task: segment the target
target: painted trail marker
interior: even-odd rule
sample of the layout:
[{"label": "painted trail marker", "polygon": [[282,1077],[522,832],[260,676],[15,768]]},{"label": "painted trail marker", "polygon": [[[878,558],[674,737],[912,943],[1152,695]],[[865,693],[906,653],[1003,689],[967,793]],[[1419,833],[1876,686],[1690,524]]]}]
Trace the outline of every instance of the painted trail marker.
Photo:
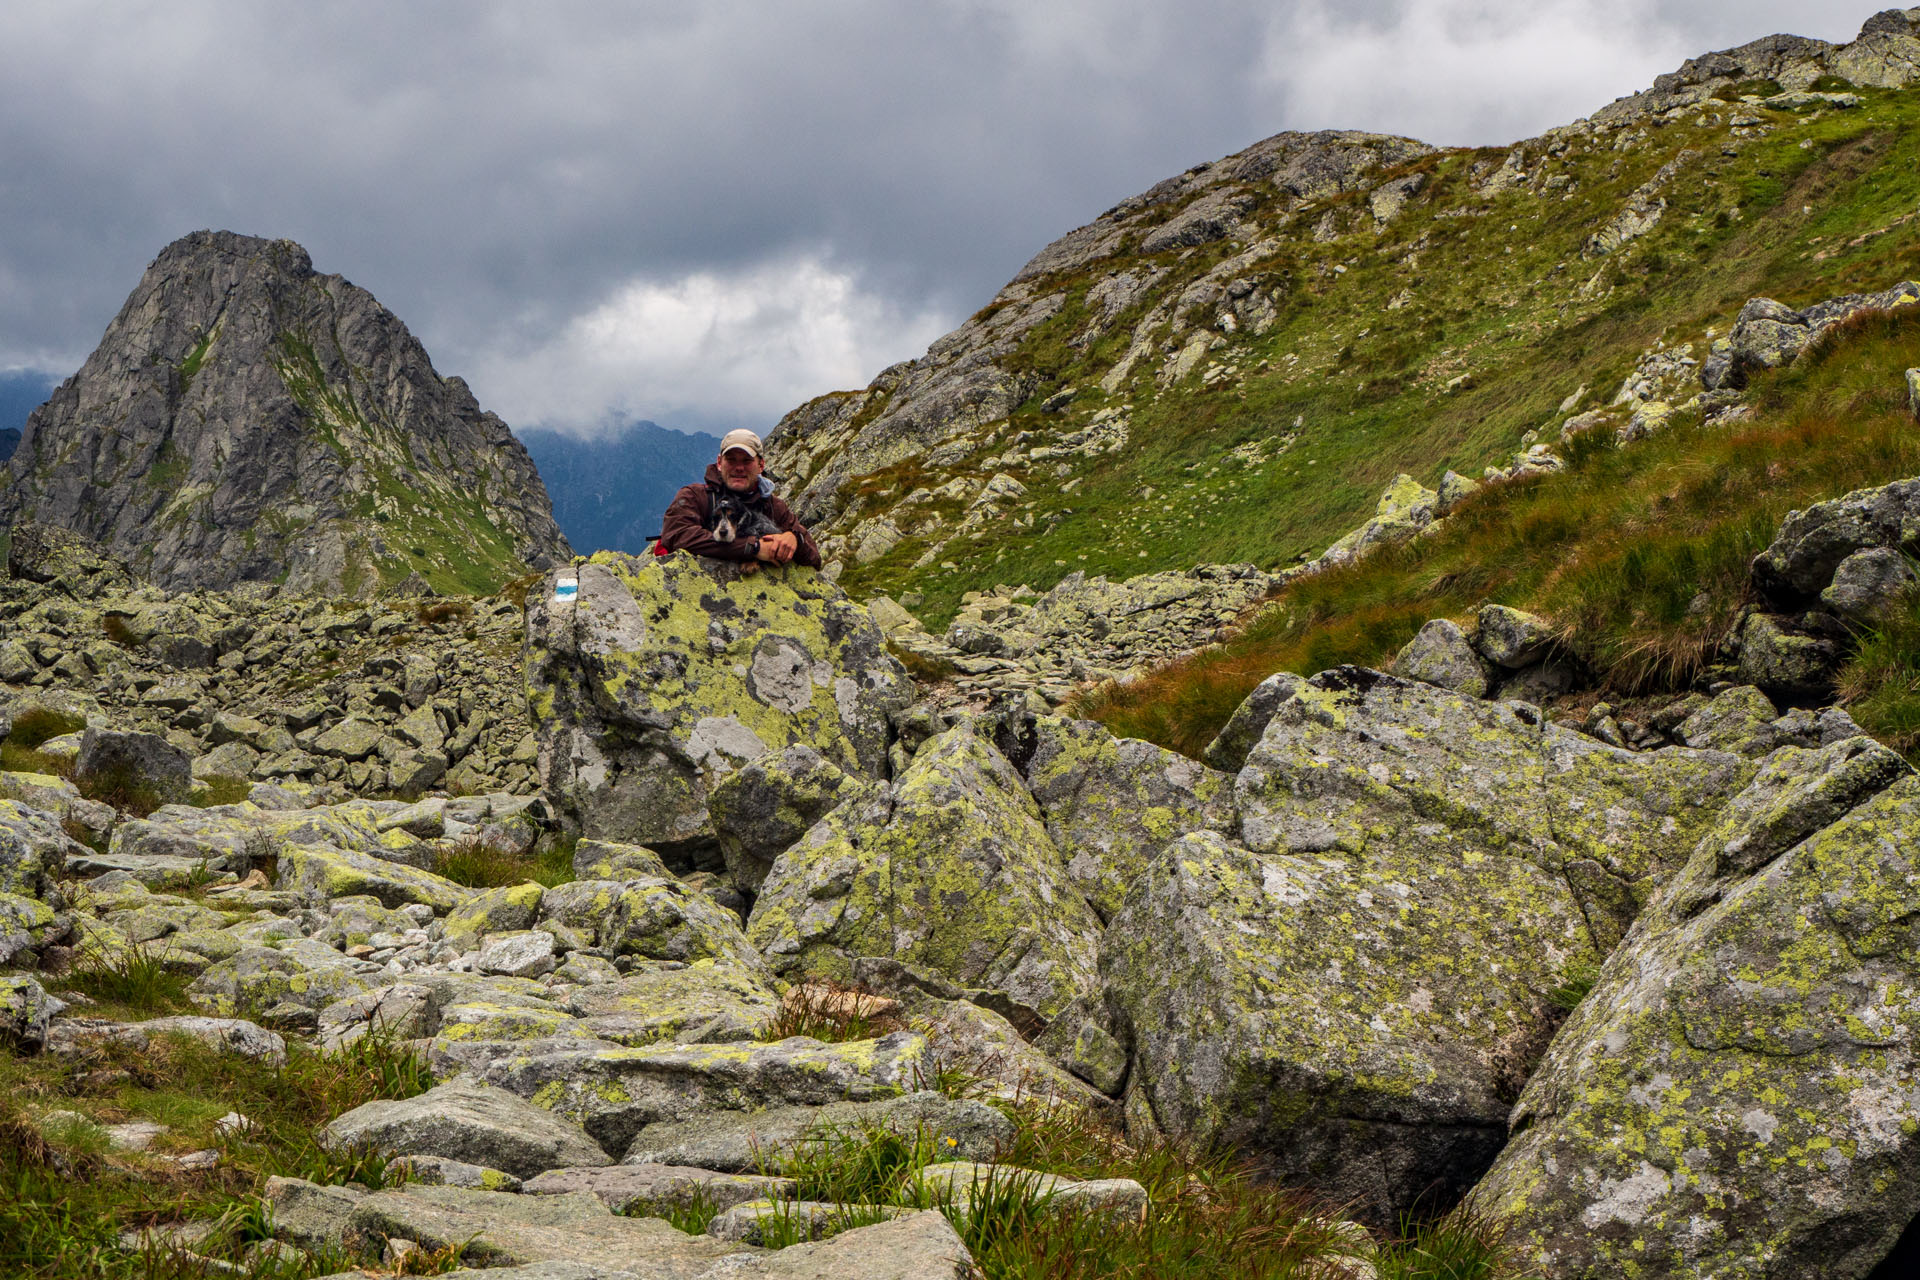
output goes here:
[{"label": "painted trail marker", "polygon": [[575,601],[578,595],[578,577],[560,577],[556,579],[553,599],[555,603],[569,603]]}]

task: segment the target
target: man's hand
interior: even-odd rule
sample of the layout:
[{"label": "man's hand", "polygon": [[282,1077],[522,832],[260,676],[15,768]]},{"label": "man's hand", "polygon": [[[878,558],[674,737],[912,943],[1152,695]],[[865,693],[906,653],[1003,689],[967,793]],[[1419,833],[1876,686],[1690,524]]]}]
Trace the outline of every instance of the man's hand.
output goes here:
[{"label": "man's hand", "polygon": [[798,542],[797,536],[789,531],[759,538],[757,558],[762,561],[779,564],[788,564],[797,552]]}]

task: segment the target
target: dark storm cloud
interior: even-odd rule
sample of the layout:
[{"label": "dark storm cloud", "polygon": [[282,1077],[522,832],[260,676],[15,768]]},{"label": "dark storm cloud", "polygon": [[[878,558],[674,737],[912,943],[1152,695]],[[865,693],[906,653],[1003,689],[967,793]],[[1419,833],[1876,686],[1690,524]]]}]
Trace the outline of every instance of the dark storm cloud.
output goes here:
[{"label": "dark storm cloud", "polygon": [[964,317],[1048,240],[1164,176],[1284,128],[1367,127],[1451,143],[1508,141],[1585,113],[1693,54],[1785,29],[1844,40],[1874,6],[1840,6],[1810,30],[1802,7],[1781,3],[1664,5],[1566,0],[1336,4],[852,0],[803,4],[248,3],[177,0],[167,5],[12,2],[0,20],[0,366],[71,371],[161,245],[203,225],[298,239],[324,269],[368,286],[417,330],[445,372],[462,372],[511,421],[589,428],[614,411],[692,426],[767,421],[806,396],[864,380]]}]

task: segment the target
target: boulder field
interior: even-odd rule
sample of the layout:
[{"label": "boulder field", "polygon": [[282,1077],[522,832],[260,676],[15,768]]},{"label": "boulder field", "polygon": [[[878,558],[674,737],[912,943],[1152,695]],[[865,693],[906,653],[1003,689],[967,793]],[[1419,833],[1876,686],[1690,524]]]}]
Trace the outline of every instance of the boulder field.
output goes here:
[{"label": "boulder field", "polygon": [[[374,1231],[418,1241],[480,1241],[493,1265],[601,1267],[635,1249],[686,1275],[814,1266],[792,1274],[868,1274],[896,1249],[922,1274],[965,1274],[945,1222],[899,1215],[794,1253],[761,1247],[762,1213],[813,1214],[763,1171],[761,1155],[845,1124],[938,1134],[956,1160],[996,1161],[1012,1137],[996,1099],[1046,1094],[1112,1119],[1134,1140],[1219,1145],[1380,1225],[1466,1199],[1510,1221],[1510,1242],[1546,1274],[1868,1273],[1920,1209],[1912,1046],[1920,1001],[1909,846],[1920,788],[1909,767],[1837,712],[1783,711],[1748,685],[1693,698],[1632,741],[1498,697],[1502,674],[1472,692],[1356,667],[1272,678],[1252,694],[1201,762],[1011,701],[974,714],[920,702],[868,613],[810,570],[740,575],[693,559],[605,557],[549,573],[529,594],[526,675],[542,792],[350,800],[296,779],[262,780],[236,803],[113,814],[103,850],[81,842],[60,786],[9,780],[0,808],[0,1021],[17,1047],[53,1054],[180,1033],[269,1062],[295,1037],[337,1047],[373,1032],[416,1042],[441,1084],[428,1094],[337,1116],[322,1140],[409,1161],[406,1188],[372,1193],[281,1179],[270,1189],[282,1238],[303,1248]],[[204,1017],[124,1024],[65,1005],[36,972],[139,947],[189,975]],[[469,889],[436,870],[477,840],[523,852],[573,834],[572,880]],[[860,1040],[777,1036],[775,1022],[827,978],[893,1012]],[[1491,672],[1552,660],[1528,618],[1492,613],[1459,640]],[[688,1237],[622,1213],[693,1194],[727,1201],[708,1237]],[[978,1083],[964,1098],[927,1090],[961,1060]],[[1090,1182],[1074,1195],[1124,1206],[1134,1191]]]},{"label": "boulder field", "polygon": [[[1845,1234],[1848,1258],[1875,1260],[1904,1228],[1920,1185],[1899,1169],[1909,973],[1895,945],[1861,946],[1846,931],[1897,933],[1912,910],[1886,882],[1910,769],[1838,713],[1784,712],[1750,685],[1685,702],[1668,732],[1634,745],[1543,718],[1538,708],[1357,668],[1263,685],[1203,765],[1068,719],[1010,706],[974,716],[895,710],[885,769],[821,768],[846,731],[812,704],[757,728],[767,753],[708,782],[716,838],[756,853],[733,885],[750,903],[745,934],[776,980],[903,971],[986,993],[1052,1064],[1115,1100],[1131,1135],[1231,1144],[1283,1179],[1324,1190],[1377,1222],[1476,1193],[1497,1198],[1543,1261],[1606,1248],[1632,1224],[1694,1223],[1670,1274],[1738,1258],[1759,1266]],[[1782,1100],[1781,1050],[1753,1027],[1759,1013],[1797,1027],[1817,1005],[1835,1029],[1799,1034],[1833,1080],[1813,1109]],[[1619,1148],[1620,1131],[1596,1117],[1639,1106],[1641,1133],[1682,1095],[1721,1118],[1713,1143]],[[1523,671],[1553,656],[1534,619],[1496,609],[1473,634],[1486,670]],[[1763,1162],[1733,1139],[1745,1114],[1780,1113],[1782,1151],[1854,1150],[1871,1130],[1887,1153],[1842,1176],[1833,1159]],[[1732,901],[1818,860],[1808,925],[1751,930],[1788,910],[1733,912]],[[566,678],[662,660],[657,649],[582,656]],[[666,609],[648,593],[648,569],[622,580],[638,617]],[[1803,978],[1797,956],[1816,920],[1834,939]],[[1719,1006],[1716,1035],[1688,1032],[1681,991],[1703,1009]],[[1781,1224],[1758,1233],[1739,1204],[1759,1197]],[[549,741],[579,730],[557,706],[539,727]],[[1610,995],[1645,1009],[1644,1024],[1599,1011]],[[1647,1046],[1644,1070],[1616,1062],[1623,1036]],[[765,717],[772,701],[738,678],[733,692]],[[1694,1085],[1658,1065],[1679,1054]],[[1740,1188],[1764,1164],[1764,1193]],[[1670,904],[1691,883],[1688,913]]]}]

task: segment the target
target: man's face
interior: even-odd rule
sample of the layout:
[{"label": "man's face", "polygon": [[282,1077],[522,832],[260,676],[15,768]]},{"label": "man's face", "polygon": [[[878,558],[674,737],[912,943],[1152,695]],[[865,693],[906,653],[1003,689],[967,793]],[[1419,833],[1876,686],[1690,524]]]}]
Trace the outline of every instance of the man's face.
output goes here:
[{"label": "man's face", "polygon": [[724,481],[730,490],[745,494],[754,489],[764,468],[764,463],[745,449],[733,448],[720,455],[718,463]]}]

